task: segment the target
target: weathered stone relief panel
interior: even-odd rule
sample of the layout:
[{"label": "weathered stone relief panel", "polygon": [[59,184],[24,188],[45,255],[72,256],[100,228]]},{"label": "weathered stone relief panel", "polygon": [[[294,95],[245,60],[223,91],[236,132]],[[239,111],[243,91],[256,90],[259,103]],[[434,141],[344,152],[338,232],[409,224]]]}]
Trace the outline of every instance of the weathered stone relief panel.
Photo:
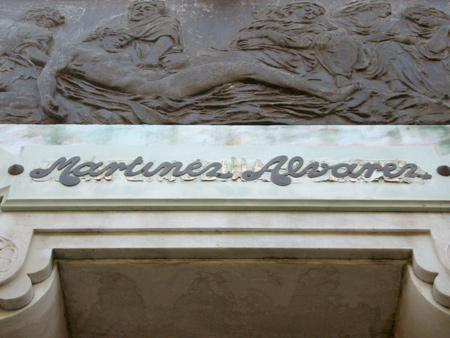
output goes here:
[{"label": "weathered stone relief panel", "polygon": [[373,0],[307,2],[277,1],[254,1],[230,2],[197,0],[187,3],[173,0],[123,1],[33,1],[31,10],[28,1],[0,2],[0,123],[144,124],[442,124],[450,122],[450,67],[448,63],[450,8],[445,1],[412,2]]},{"label": "weathered stone relief panel", "polygon": [[71,261],[63,260],[59,262],[61,281],[67,305],[67,317],[74,337],[93,338],[102,336],[120,338],[152,336],[156,338],[175,337],[226,337],[233,336],[248,337],[307,338],[316,337],[339,338],[357,338],[364,337],[391,338],[405,262],[394,261],[377,263],[344,261],[339,263],[295,260],[229,260],[156,260],[134,261]]}]

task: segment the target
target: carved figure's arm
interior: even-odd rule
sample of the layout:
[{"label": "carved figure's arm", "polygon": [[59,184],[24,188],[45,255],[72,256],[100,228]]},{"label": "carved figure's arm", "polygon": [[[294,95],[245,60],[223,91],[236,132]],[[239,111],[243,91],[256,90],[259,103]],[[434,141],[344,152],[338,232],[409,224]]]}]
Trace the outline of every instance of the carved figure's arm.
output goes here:
[{"label": "carved figure's arm", "polygon": [[448,46],[448,36],[450,32],[450,26],[443,26],[438,29],[438,30],[429,40],[426,45],[428,50],[433,53],[434,53],[438,54],[444,51]]},{"label": "carved figure's arm", "polygon": [[73,60],[73,56],[65,55],[59,55],[59,56],[52,58],[45,66],[37,80],[37,84],[41,100],[42,108],[43,112],[56,119],[65,119],[66,117],[61,115],[57,112],[59,107],[55,100],[53,96],[56,89],[56,76],[62,72],[69,64]]},{"label": "carved figure's arm", "polygon": [[263,29],[259,30],[243,32],[240,32],[239,39],[237,39],[237,45],[241,47],[248,47],[248,41],[255,39],[268,39],[273,42],[273,44],[284,47],[297,48],[303,49],[305,48],[309,48],[312,42],[312,39],[303,34],[298,36],[289,36],[285,33],[270,29]]},{"label": "carved figure's arm", "polygon": [[50,57],[38,48],[35,46],[29,46],[22,51],[32,62],[38,65],[45,65],[50,59]]},{"label": "carved figure's arm", "polygon": [[276,39],[277,36],[281,35],[281,33],[276,32],[272,30],[262,29],[259,30],[245,31],[243,31],[239,32],[239,37],[236,41],[243,41],[251,39],[265,38],[272,39],[270,40]]},{"label": "carved figure's arm", "polygon": [[327,49],[333,39],[333,35],[335,34],[331,34],[327,32],[322,32],[315,37],[314,42],[314,46],[319,49]]},{"label": "carved figure's arm", "polygon": [[394,38],[391,36],[389,36],[383,33],[376,33],[365,36],[361,36],[358,38],[364,42],[375,42],[377,43],[385,41],[391,40]]},{"label": "carved figure's arm", "polygon": [[403,35],[398,35],[393,38],[393,40],[397,41],[397,42],[410,45],[414,45],[420,41],[420,38],[415,37],[411,36]]},{"label": "carved figure's arm", "polygon": [[279,45],[288,47],[292,48],[305,49],[311,47],[311,46],[313,42],[313,37],[309,34],[303,34],[299,36],[289,37],[287,37],[287,36],[280,40],[279,41]]},{"label": "carved figure's arm", "polygon": [[401,35],[396,35],[380,33],[376,33],[378,34],[373,34],[369,35],[366,37],[360,37],[361,41],[366,42],[375,42],[377,43],[385,41],[390,41],[390,40],[398,42],[404,44],[413,45],[420,41],[420,39],[416,37],[405,35],[399,34]]},{"label": "carved figure's arm", "polygon": [[272,31],[265,31],[266,36],[265,37],[273,41],[276,45],[284,47],[303,49],[309,48],[312,44],[314,38],[314,34],[305,33],[288,35],[282,32]]},{"label": "carved figure's arm", "polygon": [[320,50],[327,49],[329,48],[332,43],[334,38],[337,37],[346,36],[348,35],[347,31],[343,28],[342,27],[332,26],[329,30],[322,32],[321,32],[315,36],[313,43],[314,47]]},{"label": "carved figure's arm", "polygon": [[161,36],[152,47],[150,52],[139,65],[145,68],[152,68],[157,66],[161,57],[168,51],[173,47],[174,43],[170,37],[166,36]]}]

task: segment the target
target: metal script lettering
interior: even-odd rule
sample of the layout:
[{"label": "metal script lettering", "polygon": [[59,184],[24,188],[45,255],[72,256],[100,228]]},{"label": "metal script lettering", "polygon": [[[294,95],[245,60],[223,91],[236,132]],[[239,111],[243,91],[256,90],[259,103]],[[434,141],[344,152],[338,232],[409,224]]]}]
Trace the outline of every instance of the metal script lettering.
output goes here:
[{"label": "metal script lettering", "polygon": [[[161,177],[183,177],[183,180],[190,180],[185,176],[194,178],[204,174],[207,177],[225,179],[235,178],[231,172],[224,170],[223,163],[215,162],[204,165],[201,161],[195,161],[185,165],[181,162],[163,162],[154,168],[154,162],[144,163],[143,157],[139,156],[129,164],[122,162],[114,162],[104,165],[104,162],[80,162],[80,156],[75,156],[69,159],[61,157],[46,169],[35,169],[30,172],[30,177],[37,179],[44,178],[56,170],[59,174],[59,182],[66,186],[74,186],[80,183],[80,177],[89,177],[94,178],[104,175],[109,177],[118,171],[122,171],[126,177],[131,177],[142,175],[147,178],[157,175]],[[386,163],[383,167],[379,164],[368,162],[361,165],[357,163],[340,163],[333,165],[324,162],[322,163],[312,162],[304,166],[303,157],[295,156],[290,159],[283,154],[272,159],[256,171],[248,170],[241,173],[240,178],[244,181],[254,181],[260,178],[265,173],[270,173],[270,181],[279,186],[287,186],[292,182],[292,178],[297,178],[305,176],[312,178],[320,177],[328,173],[337,178],[342,178],[346,177],[357,178],[364,174],[364,178],[370,178],[377,170],[385,177],[390,179],[399,177],[403,175],[409,178],[416,178],[428,181],[432,177],[429,173],[419,174],[417,165],[413,163],[407,163],[402,166],[392,163]]]}]

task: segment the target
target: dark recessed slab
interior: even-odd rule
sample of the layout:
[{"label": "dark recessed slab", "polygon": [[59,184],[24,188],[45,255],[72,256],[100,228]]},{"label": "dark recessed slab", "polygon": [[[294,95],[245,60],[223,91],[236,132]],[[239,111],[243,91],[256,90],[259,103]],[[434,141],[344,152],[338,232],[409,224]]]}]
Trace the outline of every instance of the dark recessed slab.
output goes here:
[{"label": "dark recessed slab", "polygon": [[404,262],[330,261],[263,260],[147,260],[143,261],[63,261],[59,262],[64,297],[73,338],[144,338],[173,337],[182,338],[239,337],[280,338],[305,337],[336,338],[391,337],[399,296]]}]

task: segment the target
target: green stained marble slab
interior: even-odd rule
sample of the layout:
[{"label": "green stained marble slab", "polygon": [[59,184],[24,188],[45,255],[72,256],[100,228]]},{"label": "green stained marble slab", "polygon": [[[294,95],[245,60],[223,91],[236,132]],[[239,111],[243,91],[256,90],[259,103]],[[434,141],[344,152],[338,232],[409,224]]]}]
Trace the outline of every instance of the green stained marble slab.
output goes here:
[{"label": "green stained marble slab", "polygon": [[[11,162],[11,156],[2,159],[1,180],[4,186],[3,211],[49,210],[331,210],[354,211],[358,210],[439,211],[450,211],[450,177],[441,176],[435,171],[440,165],[450,164],[450,156],[443,147],[421,146],[341,146],[294,145],[287,143],[276,145],[249,145],[233,146],[174,144],[168,145],[122,146],[116,145],[68,146],[27,146],[12,162],[24,165],[25,173],[15,176],[8,175],[7,169]],[[128,166],[139,156],[143,161],[129,170],[140,171],[149,161],[154,163],[153,169],[164,161],[181,161],[184,169],[188,164],[199,161],[202,166],[197,172],[212,162],[221,163],[221,172],[232,177],[222,178],[185,174],[179,177],[170,172],[162,177],[156,174],[146,178],[142,174],[126,177],[124,169],[106,177],[83,174],[90,170],[81,163],[92,162],[91,167],[97,164],[96,171],[111,162],[123,163]],[[304,159],[304,167],[311,163],[324,163],[332,167],[342,163],[355,164],[354,173],[366,163],[379,164],[381,168],[393,162],[397,168],[390,172],[395,173],[407,164],[417,165],[414,178],[405,174],[391,179],[380,169],[369,176],[350,177],[351,171],[344,177],[336,177],[330,168],[323,176],[313,177],[294,177],[298,171],[293,162],[290,174],[288,161],[296,156]],[[36,169],[45,170],[61,157],[68,159],[76,156],[81,157],[68,176],[75,178],[75,169],[78,165],[79,183],[71,186],[63,184],[61,177],[62,170],[54,170],[46,177],[32,178],[29,173]],[[272,159],[281,155],[287,156],[287,162],[277,167],[278,162],[270,166],[257,180],[246,180],[245,171],[257,172]],[[291,181],[286,184],[277,184],[277,176]],[[340,167],[340,173],[345,172],[346,167]]]}]

